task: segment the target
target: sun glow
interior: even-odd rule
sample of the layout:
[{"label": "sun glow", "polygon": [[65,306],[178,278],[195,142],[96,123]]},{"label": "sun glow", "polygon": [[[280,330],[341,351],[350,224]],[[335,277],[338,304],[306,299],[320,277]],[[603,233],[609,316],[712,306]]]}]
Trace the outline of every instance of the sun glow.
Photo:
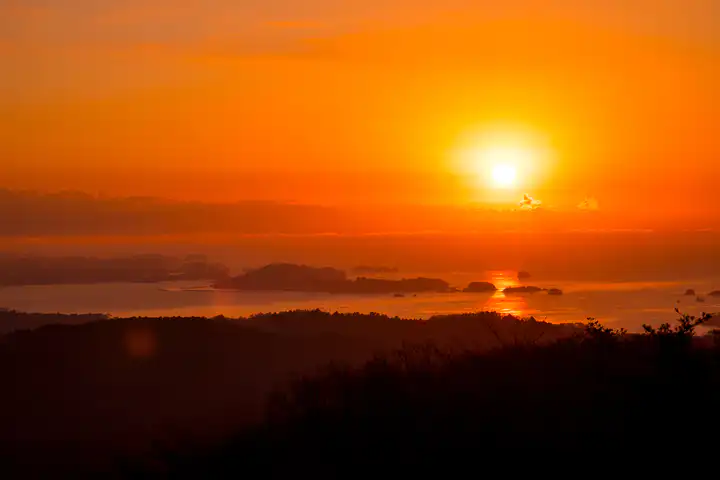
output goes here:
[{"label": "sun glow", "polygon": [[486,182],[491,187],[504,189],[516,187],[523,179],[519,177],[528,173],[535,158],[534,152],[529,149],[513,146],[491,146],[477,149],[475,156],[476,171]]},{"label": "sun glow", "polygon": [[498,164],[493,168],[492,175],[492,179],[494,183],[497,187],[504,188],[509,188],[515,185],[517,174],[517,170],[514,166],[507,164]]},{"label": "sun glow", "polygon": [[455,152],[455,161],[458,169],[468,180],[477,193],[477,197],[485,201],[498,202],[514,201],[518,193],[529,188],[534,188],[546,182],[551,167],[550,162],[552,155],[548,143],[544,137],[527,129],[519,128],[491,128],[487,127],[466,135]]}]

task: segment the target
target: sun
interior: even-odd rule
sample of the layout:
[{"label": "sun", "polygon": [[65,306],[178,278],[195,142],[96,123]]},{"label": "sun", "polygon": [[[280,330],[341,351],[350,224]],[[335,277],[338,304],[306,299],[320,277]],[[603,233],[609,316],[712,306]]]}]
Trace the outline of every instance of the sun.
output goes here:
[{"label": "sun", "polygon": [[477,171],[486,178],[488,185],[495,188],[507,189],[517,187],[520,180],[519,176],[529,165],[533,159],[533,152],[526,149],[514,146],[490,146],[478,150],[476,155]]},{"label": "sun", "polygon": [[498,125],[469,130],[458,142],[458,146],[452,150],[454,166],[465,179],[474,197],[484,201],[500,203],[510,201],[519,193],[534,188],[548,181],[555,157],[554,149],[548,137],[528,128],[510,125]]},{"label": "sun", "polygon": [[498,164],[493,167],[492,174],[492,180],[494,185],[499,188],[510,188],[515,186],[517,177],[517,169],[515,166],[507,164]]}]

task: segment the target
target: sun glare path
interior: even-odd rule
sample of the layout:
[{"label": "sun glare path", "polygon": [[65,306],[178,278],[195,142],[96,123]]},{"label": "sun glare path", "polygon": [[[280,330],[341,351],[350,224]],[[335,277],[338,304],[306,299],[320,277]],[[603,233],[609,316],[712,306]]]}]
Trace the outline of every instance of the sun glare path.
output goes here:
[{"label": "sun glare path", "polygon": [[510,287],[516,287],[520,285],[518,281],[516,272],[506,271],[494,271],[490,273],[490,282],[494,284],[498,289],[492,297],[488,299],[482,309],[496,311],[505,315],[513,315],[519,317],[527,316],[530,312],[526,299],[522,296],[506,296],[503,292],[504,289]]}]

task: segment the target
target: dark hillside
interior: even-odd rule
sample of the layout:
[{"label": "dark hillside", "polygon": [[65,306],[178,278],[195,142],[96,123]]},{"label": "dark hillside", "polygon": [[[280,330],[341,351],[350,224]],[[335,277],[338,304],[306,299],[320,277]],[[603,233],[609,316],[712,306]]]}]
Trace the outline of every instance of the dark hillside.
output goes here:
[{"label": "dark hillside", "polygon": [[[489,313],[434,318],[426,322],[387,317],[383,315],[330,314],[319,311],[296,311],[254,316],[250,319],[200,318],[108,318],[80,325],[50,325],[31,331],[20,331],[0,338],[0,371],[5,393],[0,399],[0,441],[6,454],[11,454],[15,461],[34,468],[101,468],[112,463],[114,457],[147,453],[154,442],[169,438],[195,438],[199,441],[217,438],[261,419],[265,398],[274,389],[279,388],[300,374],[312,373],[326,364],[360,365],[377,354],[401,348],[405,344],[420,345],[432,342],[449,349],[486,349],[522,341],[547,342],[574,334],[576,327],[521,320]],[[6,321],[21,322],[34,316],[15,312],[1,312]],[[65,316],[57,315],[57,322],[65,322]]]}]

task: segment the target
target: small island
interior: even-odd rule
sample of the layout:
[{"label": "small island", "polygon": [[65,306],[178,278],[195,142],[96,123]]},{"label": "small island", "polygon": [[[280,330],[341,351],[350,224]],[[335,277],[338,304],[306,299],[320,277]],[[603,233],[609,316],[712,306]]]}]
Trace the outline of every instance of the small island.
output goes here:
[{"label": "small island", "polygon": [[685,293],[683,294],[686,296],[696,296],[696,291],[693,289],[687,289]]},{"label": "small island", "polygon": [[557,288],[552,288],[547,290],[548,295],[559,296],[563,295],[563,291]]},{"label": "small island", "polygon": [[517,274],[517,278],[520,280],[527,279],[531,277],[531,275],[529,272],[525,271],[519,271]]}]

